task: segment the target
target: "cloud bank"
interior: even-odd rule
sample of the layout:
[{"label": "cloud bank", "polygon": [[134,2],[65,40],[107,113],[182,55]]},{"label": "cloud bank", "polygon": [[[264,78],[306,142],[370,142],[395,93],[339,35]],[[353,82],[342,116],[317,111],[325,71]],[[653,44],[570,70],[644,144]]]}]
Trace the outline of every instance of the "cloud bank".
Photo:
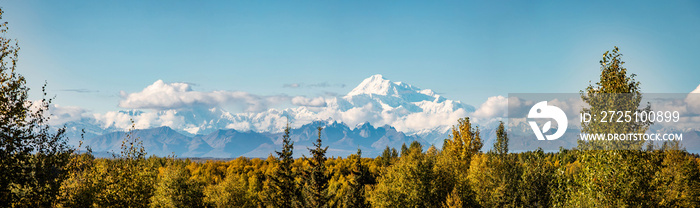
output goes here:
[{"label": "cloud bank", "polygon": [[311,106],[316,107],[324,105],[323,98],[307,98],[299,96],[293,98],[286,95],[262,96],[240,91],[215,91],[207,92],[193,91],[190,83],[166,83],[160,79],[139,92],[131,93],[121,92],[122,99],[119,103],[119,107],[130,109],[142,109],[163,110],[189,108],[194,106],[215,107],[230,105],[241,106],[245,112],[261,112],[274,106],[289,102],[291,100],[292,104],[300,106]]},{"label": "cloud bank", "polygon": [[[56,124],[87,119],[104,129],[128,129],[133,118],[138,129],[166,126],[194,134],[203,133],[209,130],[230,128],[243,131],[280,132],[286,126],[288,117],[294,128],[318,120],[332,120],[342,122],[352,126],[368,122],[375,126],[389,125],[408,134],[417,134],[433,131],[446,131],[461,118],[469,116],[475,124],[485,128],[494,128],[499,121],[506,121],[508,117],[509,103],[513,106],[521,106],[511,115],[526,113],[532,103],[523,100],[498,96],[490,97],[477,108],[462,104],[458,101],[448,100],[427,90],[415,89],[415,93],[379,95],[360,90],[354,95],[326,97],[311,97],[282,95],[266,96],[239,91],[215,91],[205,92],[193,90],[190,83],[167,83],[159,80],[138,92],[130,93],[123,92],[119,106],[130,110],[92,114],[79,107],[53,105],[51,111],[53,115],[51,124]],[[697,115],[687,118],[687,122],[696,122],[700,116],[700,85],[685,98],[677,101],[684,104],[681,113]],[[583,104],[580,100],[555,100],[549,101],[569,114],[577,114]],[[222,109],[228,105],[238,105],[244,110],[240,113],[232,113]],[[579,125],[576,120],[572,124]],[[400,98],[406,95],[410,97]]]}]

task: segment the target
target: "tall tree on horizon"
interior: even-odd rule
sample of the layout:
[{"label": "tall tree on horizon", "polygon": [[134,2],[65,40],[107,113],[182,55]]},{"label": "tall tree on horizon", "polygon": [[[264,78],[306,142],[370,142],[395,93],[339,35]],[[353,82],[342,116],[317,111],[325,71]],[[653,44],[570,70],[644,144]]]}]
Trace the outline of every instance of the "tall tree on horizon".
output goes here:
[{"label": "tall tree on horizon", "polygon": [[[631,73],[623,66],[625,62],[621,60],[622,56],[617,46],[611,51],[606,51],[603,55],[603,59],[599,62],[601,66],[600,80],[593,85],[589,85],[585,90],[580,91],[582,100],[590,106],[581,110],[582,113],[587,113],[590,115],[599,115],[603,112],[615,111],[626,112],[628,111],[632,113],[636,112],[651,111],[651,106],[647,104],[646,108],[640,109],[642,94],[640,87],[641,83],[635,79],[636,74]],[[633,121],[629,122],[581,122],[581,132],[593,134],[600,133],[643,133],[650,127],[650,122]],[[583,150],[590,149],[617,150],[621,149],[632,150],[641,150],[645,140],[629,141],[588,141],[578,140],[578,148]],[[613,114],[607,117],[612,118]]]},{"label": "tall tree on horizon", "polygon": [[368,177],[369,171],[367,167],[362,164],[362,152],[358,147],[357,154],[350,157],[354,157],[351,171],[350,180],[348,183],[348,191],[344,198],[344,203],[343,207],[350,208],[361,208],[370,207],[366,199],[365,194],[365,190],[364,185],[368,183]]},{"label": "tall tree on horizon", "polygon": [[503,155],[508,154],[508,150],[509,140],[507,136],[507,133],[505,129],[504,123],[500,120],[499,125],[499,126],[496,131],[497,141],[494,143],[493,152],[498,155]]},{"label": "tall tree on horizon", "polygon": [[[641,151],[645,140],[609,141],[586,141],[578,140],[578,148],[582,151],[577,156],[580,167],[574,177],[574,184],[570,184],[571,189],[565,206],[590,207],[647,207],[654,206],[654,202],[650,200],[653,193],[652,180],[658,166],[651,165],[652,156]],[[645,108],[640,108],[642,96],[640,88],[641,83],[635,80],[636,75],[631,73],[623,66],[622,56],[617,46],[611,51],[606,51],[600,63],[600,80],[594,85],[590,85],[580,92],[582,100],[591,107],[581,109],[581,113],[588,113],[592,115],[598,115],[602,112],[611,111],[632,112],[651,111],[651,107],[648,103]],[[628,133],[644,133],[649,127],[650,123],[633,121],[629,122],[581,122],[581,132],[591,134]]]},{"label": "tall tree on horizon", "polygon": [[323,148],[321,139],[322,127],[318,127],[318,137],[315,143],[313,144],[315,148],[309,150],[312,155],[311,159],[305,158],[309,163],[310,169],[307,175],[307,180],[304,189],[304,195],[306,207],[319,208],[328,207],[328,183],[329,177],[326,171],[325,163],[327,159],[325,155],[329,146]]},{"label": "tall tree on horizon", "polygon": [[294,163],[293,154],[293,148],[294,142],[291,141],[290,134],[291,129],[288,122],[284,130],[282,151],[275,151],[279,160],[279,165],[273,174],[268,178],[272,181],[270,183],[272,190],[273,188],[270,198],[270,205],[274,207],[301,207],[300,201],[298,199],[299,193],[297,184],[295,180],[295,174],[292,169],[292,164]]}]

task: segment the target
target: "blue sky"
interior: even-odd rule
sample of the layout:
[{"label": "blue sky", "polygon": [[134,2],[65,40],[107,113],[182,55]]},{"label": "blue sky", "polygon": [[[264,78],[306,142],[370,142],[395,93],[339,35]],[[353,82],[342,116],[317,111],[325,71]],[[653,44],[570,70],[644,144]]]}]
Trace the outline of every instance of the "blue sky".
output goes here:
[{"label": "blue sky", "polygon": [[[577,92],[599,77],[599,62],[603,52],[619,46],[630,71],[637,74],[644,92],[690,92],[700,84],[700,2],[694,1],[614,1],[589,2],[585,4],[554,1],[471,2],[457,1],[330,1],[219,1],[0,1],[4,12],[3,21],[9,21],[10,37],[18,39],[21,49],[19,71],[28,78],[34,100],[45,79],[48,83],[49,94],[57,96],[55,103],[66,106],[80,106],[95,112],[119,110],[120,92],[139,92],[156,81],[193,83],[196,91],[230,90],[262,95],[317,96],[332,93],[345,94],[365,78],[382,73],[386,78],[432,89],[448,98],[477,106],[491,96],[535,92]],[[303,82],[307,87],[289,88],[283,85]],[[308,87],[321,84],[327,87]]]}]

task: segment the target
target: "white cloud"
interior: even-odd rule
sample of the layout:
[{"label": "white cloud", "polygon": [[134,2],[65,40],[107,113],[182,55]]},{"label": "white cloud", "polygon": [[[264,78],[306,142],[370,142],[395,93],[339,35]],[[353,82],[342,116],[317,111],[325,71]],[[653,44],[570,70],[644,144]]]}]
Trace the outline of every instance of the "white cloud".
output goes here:
[{"label": "white cloud", "polygon": [[175,110],[164,110],[166,111],[132,113],[120,111],[113,111],[102,114],[93,114],[92,116],[102,128],[114,128],[126,130],[131,128],[132,118],[136,129],[141,129],[164,126],[170,127],[174,129],[182,129],[186,128],[184,117],[175,114],[178,112]]},{"label": "white cloud", "polygon": [[161,79],[139,92],[131,93],[121,92],[123,99],[119,102],[119,107],[134,109],[152,109],[159,110],[176,109],[190,107],[198,105],[211,106],[220,106],[230,104],[239,105],[244,107],[245,111],[253,112],[257,112],[265,110],[271,105],[278,104],[289,100],[289,96],[280,95],[278,96],[260,96],[240,91],[219,91],[205,92],[193,91],[189,83],[165,83]]},{"label": "white cloud", "polygon": [[63,124],[67,122],[76,121],[81,119],[87,111],[81,107],[73,106],[61,106],[56,104],[52,104],[49,109],[49,112],[51,115],[49,122],[50,125],[59,125]]},{"label": "white cloud", "polygon": [[[294,128],[316,120],[333,120],[345,123],[352,127],[360,123],[369,122],[375,126],[391,125],[398,130],[409,134],[428,129],[440,128],[453,125],[458,119],[468,115],[468,109],[463,109],[461,103],[449,100],[430,99],[417,102],[395,103],[394,107],[379,102],[370,97],[362,97],[363,103],[354,105],[340,97],[329,98],[319,97],[310,98],[301,96],[292,97],[283,95],[279,96],[260,96],[238,91],[220,91],[204,92],[194,91],[189,83],[168,83],[158,80],[139,92],[130,93],[122,92],[122,99],[119,104],[120,107],[138,110],[87,114],[83,111],[77,110],[61,114],[70,115],[74,121],[81,117],[87,118],[102,128],[113,128],[125,130],[130,128],[132,118],[137,129],[165,126],[193,133],[201,133],[212,129],[229,128],[245,131],[249,130],[261,132],[280,132],[286,124],[289,116]],[[206,112],[192,111],[192,109],[211,109],[231,104],[247,105],[247,111],[242,113],[218,112],[210,115]],[[281,109],[273,106],[289,102],[298,107]],[[387,102],[398,102],[392,99]]]},{"label": "white cloud", "polygon": [[472,115],[476,117],[482,118],[503,117],[507,116],[508,106],[508,98],[498,95],[500,96],[489,97],[486,102],[483,103]]},{"label": "white cloud", "polygon": [[[477,109],[469,115],[471,122],[483,127],[491,128],[495,126],[500,121],[504,121],[507,116],[509,108],[509,98],[500,95],[496,96],[490,97]],[[515,102],[516,105],[520,105],[522,103]]]}]

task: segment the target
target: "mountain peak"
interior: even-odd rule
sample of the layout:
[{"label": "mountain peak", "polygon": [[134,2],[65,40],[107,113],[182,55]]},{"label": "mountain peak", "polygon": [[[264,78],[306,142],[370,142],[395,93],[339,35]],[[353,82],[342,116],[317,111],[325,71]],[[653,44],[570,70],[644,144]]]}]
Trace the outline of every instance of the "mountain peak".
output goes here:
[{"label": "mountain peak", "polygon": [[393,83],[389,80],[384,78],[381,74],[377,74],[365,79],[356,87],[352,91],[347,94],[347,96],[351,96],[363,94],[372,94],[387,95],[390,91],[392,87]]},{"label": "mountain peak", "polygon": [[391,97],[396,97],[401,99],[405,99],[410,102],[415,102],[425,100],[441,102],[445,99],[430,89],[422,89],[403,82],[393,82],[387,79],[382,74],[377,74],[365,79],[361,83],[345,96],[346,100],[358,95],[377,95]]}]

